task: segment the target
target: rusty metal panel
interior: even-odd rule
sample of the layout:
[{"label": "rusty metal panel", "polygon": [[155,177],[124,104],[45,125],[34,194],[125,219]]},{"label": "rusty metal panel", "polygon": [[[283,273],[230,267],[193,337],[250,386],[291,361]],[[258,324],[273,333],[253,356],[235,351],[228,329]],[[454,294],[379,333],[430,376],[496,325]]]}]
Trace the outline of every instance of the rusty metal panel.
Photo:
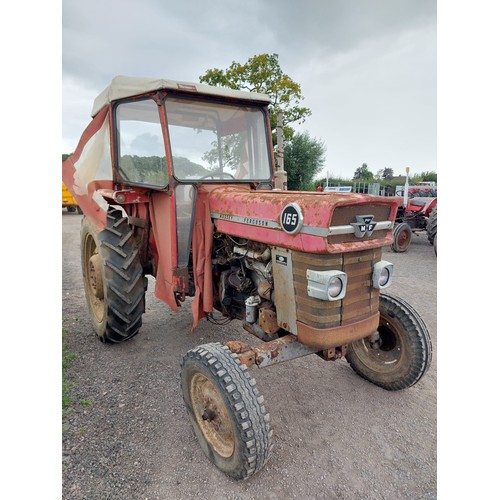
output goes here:
[{"label": "rusty metal panel", "polygon": [[[348,225],[355,221],[357,215],[373,215],[374,221],[378,222],[390,220],[391,212],[391,206],[380,204],[368,204],[364,205],[341,206],[334,209],[330,225],[334,227],[339,226]],[[330,235],[327,239],[329,245],[332,245],[351,242],[358,242],[361,240],[353,234],[341,234],[339,235]],[[367,241],[384,238],[390,233],[390,229],[375,230],[371,235],[362,238]]]},{"label": "rusty metal panel", "polygon": [[382,204],[374,204],[374,203],[359,205],[340,206],[335,208],[330,224],[332,226],[348,225],[355,220],[356,215],[373,215],[376,221],[390,220],[390,206],[384,198]]},{"label": "rusty metal panel", "polygon": [[344,311],[342,316],[343,320],[343,324],[348,324],[352,320],[358,321],[358,320],[371,315],[371,303],[369,298],[355,304],[355,307],[352,307]]},{"label": "rusty metal panel", "polygon": [[345,264],[343,269],[348,275],[347,293],[343,301],[342,321],[342,325],[347,325],[369,317],[378,310],[379,304],[379,295],[372,286],[371,280],[372,280],[373,267],[376,262],[380,261],[382,252],[380,248],[355,253],[345,257]]},{"label": "rusty metal panel", "polygon": [[260,344],[253,348],[253,352],[255,353],[255,363],[261,368],[281,362],[287,361],[310,354],[317,352],[317,349],[309,347],[297,341],[296,335],[288,335],[281,338],[268,342]]},{"label": "rusty metal panel", "polygon": [[[338,255],[322,254],[310,254],[299,252],[293,252],[293,275],[296,300],[297,321],[316,329],[329,329],[350,324],[366,318],[378,311],[379,291],[372,288],[372,279],[373,265],[381,259],[382,252],[380,248]],[[341,270],[347,274],[347,292],[345,298],[341,301],[326,301],[309,297],[307,291],[307,269],[318,270]]]},{"label": "rusty metal panel", "polygon": [[320,350],[328,349],[350,343],[361,338],[368,336],[374,333],[377,329],[379,321],[379,311],[366,318],[349,324],[334,328],[327,329],[323,328],[316,328],[297,321],[298,333],[297,338],[299,342],[311,347]]},{"label": "rusty metal panel", "polygon": [[344,258],[342,255],[335,255],[327,254],[315,255],[313,259],[309,253],[294,252],[293,258],[294,260],[294,266],[298,269],[305,269],[322,270],[327,267],[330,269],[341,269]]},{"label": "rusty metal panel", "polygon": [[309,297],[307,290],[307,279],[306,275],[308,269],[317,271],[330,270],[342,270],[343,262],[343,255],[317,254],[310,254],[299,252],[293,252],[294,274],[294,287],[296,296],[297,310],[297,319],[311,326],[318,328],[330,327],[340,325],[341,319],[341,301],[331,302]]},{"label": "rusty metal panel", "polygon": [[344,256],[344,265],[350,265],[362,262],[371,262],[375,258],[381,258],[381,248],[365,251],[352,253]]},{"label": "rusty metal panel", "polygon": [[277,332],[280,328],[278,324],[276,311],[269,309],[263,307],[259,309],[259,326],[262,330],[268,334],[273,334]]},{"label": "rusty metal panel", "polygon": [[[392,234],[391,229],[397,209],[397,203],[392,199],[365,195],[330,193],[317,193],[278,191],[261,191],[253,192],[242,187],[228,187],[213,189],[210,194],[210,211],[219,232],[243,238],[255,239],[255,229],[259,227],[259,241],[280,248],[287,248],[301,252],[336,255],[347,252],[358,251],[392,244]],[[354,232],[352,225],[356,220],[356,216],[364,214],[374,215],[376,222],[387,222],[391,227],[375,230],[370,236],[358,238],[352,234],[330,234],[333,229],[345,226]],[[286,233],[280,225],[280,216],[284,208],[292,203],[298,205],[303,215],[302,227],[296,234]],[[334,215],[339,210],[340,216]]]},{"label": "rusty metal panel", "polygon": [[296,320],[297,316],[296,311],[296,305],[293,276],[292,257],[292,252],[286,249],[274,247],[272,249],[272,260],[274,287],[274,298],[277,314],[277,321],[280,326],[286,330],[296,335],[297,333]]},{"label": "rusty metal panel", "polygon": [[340,306],[333,310],[331,314],[327,315],[323,313],[320,318],[319,316],[313,313],[310,313],[304,310],[301,313],[301,320],[310,325],[319,328],[325,327],[325,324],[333,325],[336,324],[340,324],[341,316],[340,312],[341,310]]},{"label": "rusty metal panel", "polygon": [[308,269],[319,271],[328,270],[342,270],[343,264],[343,255],[318,254],[310,254],[299,252],[293,252],[293,261],[294,265],[293,272],[294,285],[297,307],[297,320],[315,328],[332,328],[341,324],[341,301],[326,301],[311,297],[309,297],[307,290],[307,279],[306,274]]}]

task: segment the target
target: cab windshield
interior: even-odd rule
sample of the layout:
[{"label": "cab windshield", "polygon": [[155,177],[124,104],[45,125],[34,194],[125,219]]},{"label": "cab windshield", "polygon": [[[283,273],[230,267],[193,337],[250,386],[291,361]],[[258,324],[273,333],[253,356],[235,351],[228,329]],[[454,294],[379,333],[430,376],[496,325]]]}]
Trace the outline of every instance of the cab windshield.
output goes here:
[{"label": "cab windshield", "polygon": [[265,115],[261,107],[220,103],[198,99],[168,96],[165,105],[169,139],[174,175],[178,180],[186,182],[207,181],[265,181],[271,179],[272,175],[271,163]]}]

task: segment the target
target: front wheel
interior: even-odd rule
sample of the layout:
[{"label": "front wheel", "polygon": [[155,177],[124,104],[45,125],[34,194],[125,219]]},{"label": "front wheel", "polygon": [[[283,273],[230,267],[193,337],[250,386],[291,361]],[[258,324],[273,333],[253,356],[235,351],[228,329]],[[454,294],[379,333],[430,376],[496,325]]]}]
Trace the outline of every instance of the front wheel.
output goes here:
[{"label": "front wheel", "polygon": [[346,354],[346,359],[356,373],[365,379],[387,390],[398,390],[410,387],[418,382],[426,372],[431,363],[432,355],[432,347],[429,334],[423,321],[415,310],[407,303],[399,298],[380,294],[380,317],[378,331],[378,335],[364,338],[350,344]]},{"label": "front wheel", "polygon": [[393,251],[399,253],[406,252],[411,243],[412,233],[411,227],[406,223],[400,223],[396,225],[393,234],[393,242],[391,246]]},{"label": "front wheel", "polygon": [[185,354],[181,367],[181,381],[183,396],[194,431],[205,454],[219,469],[232,478],[242,480],[246,479],[261,469],[269,458],[272,446],[272,432],[270,427],[269,418],[254,379],[250,375],[246,366],[241,364],[239,358],[226,347],[217,342],[199,346]]}]

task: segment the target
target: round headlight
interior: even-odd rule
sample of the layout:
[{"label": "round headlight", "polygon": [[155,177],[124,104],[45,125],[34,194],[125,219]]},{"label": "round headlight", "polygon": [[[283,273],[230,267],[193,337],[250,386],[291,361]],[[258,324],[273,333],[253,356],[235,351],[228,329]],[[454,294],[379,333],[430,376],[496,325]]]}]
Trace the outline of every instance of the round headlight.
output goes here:
[{"label": "round headlight", "polygon": [[386,267],[384,267],[380,273],[379,279],[378,281],[379,287],[383,287],[388,283],[390,276],[390,272],[388,268]]},{"label": "round headlight", "polygon": [[331,277],[328,283],[328,294],[331,298],[335,298],[336,297],[341,293],[343,288],[343,284],[340,278],[336,277]]}]

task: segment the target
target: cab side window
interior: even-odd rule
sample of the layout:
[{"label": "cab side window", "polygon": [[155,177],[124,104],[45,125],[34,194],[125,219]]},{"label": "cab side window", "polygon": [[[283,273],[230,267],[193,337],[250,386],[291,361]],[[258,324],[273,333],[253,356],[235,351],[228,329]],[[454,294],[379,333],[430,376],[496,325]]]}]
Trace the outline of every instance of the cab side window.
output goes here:
[{"label": "cab side window", "polygon": [[165,187],[168,183],[165,149],[160,122],[158,105],[151,98],[137,101],[121,103],[117,106],[116,111],[118,158],[118,168],[120,176],[127,182],[134,184],[142,184],[153,187]]}]

